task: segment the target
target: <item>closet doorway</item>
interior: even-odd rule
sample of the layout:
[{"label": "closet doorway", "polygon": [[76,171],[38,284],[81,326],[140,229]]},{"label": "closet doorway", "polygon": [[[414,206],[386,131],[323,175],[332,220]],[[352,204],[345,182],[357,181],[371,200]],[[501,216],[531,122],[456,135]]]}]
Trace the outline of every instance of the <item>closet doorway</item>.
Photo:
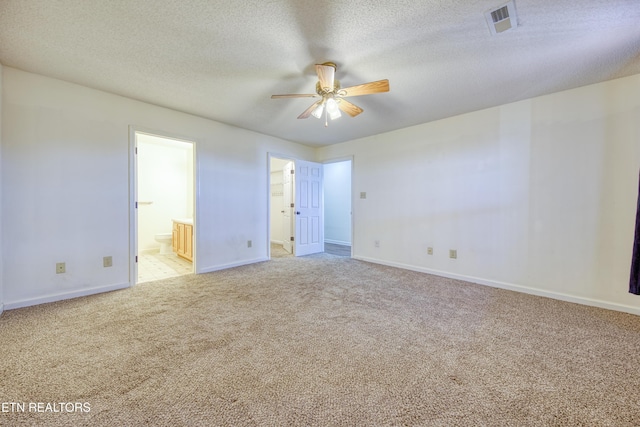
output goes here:
[{"label": "closet doorway", "polygon": [[323,164],[297,159],[291,159],[275,156],[270,154],[268,158],[270,191],[269,196],[269,220],[268,241],[270,242],[269,253],[271,257],[271,247],[281,246],[283,250],[296,256],[303,256],[324,251]]}]

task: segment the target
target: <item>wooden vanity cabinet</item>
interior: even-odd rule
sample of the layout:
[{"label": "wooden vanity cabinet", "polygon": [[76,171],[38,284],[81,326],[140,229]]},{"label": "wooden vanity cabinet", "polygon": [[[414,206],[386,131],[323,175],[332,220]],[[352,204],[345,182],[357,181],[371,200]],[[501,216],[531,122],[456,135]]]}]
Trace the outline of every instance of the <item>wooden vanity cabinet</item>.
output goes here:
[{"label": "wooden vanity cabinet", "polygon": [[178,223],[174,221],[173,220],[172,237],[172,246],[173,252],[177,253],[178,249],[179,234],[178,233]]},{"label": "wooden vanity cabinet", "polygon": [[177,221],[173,221],[172,242],[173,250],[177,255],[190,261],[193,261],[193,225]]}]

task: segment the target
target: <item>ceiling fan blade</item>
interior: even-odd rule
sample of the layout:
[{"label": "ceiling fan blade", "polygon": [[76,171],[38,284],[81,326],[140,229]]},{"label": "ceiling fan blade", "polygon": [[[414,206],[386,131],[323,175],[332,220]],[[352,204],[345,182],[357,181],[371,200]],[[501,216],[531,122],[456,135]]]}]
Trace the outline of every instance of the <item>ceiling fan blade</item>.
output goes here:
[{"label": "ceiling fan blade", "polygon": [[389,92],[389,81],[386,79],[358,85],[340,89],[340,93],[345,92],[344,97],[351,96],[357,96],[385,92]]},{"label": "ceiling fan blade", "polygon": [[271,97],[272,99],[283,98],[290,98],[309,97],[317,97],[320,95],[314,94],[283,94],[279,95],[272,95]]},{"label": "ceiling fan blade", "polygon": [[345,100],[346,99],[341,99],[338,103],[338,107],[344,112],[348,114],[352,117],[354,117],[363,112],[363,109],[350,102]]},{"label": "ceiling fan blade", "polygon": [[301,114],[296,118],[300,119],[305,119],[309,117],[316,107],[322,103],[322,100],[318,101],[313,104],[308,108]]},{"label": "ceiling fan blade", "polygon": [[316,70],[320,83],[321,89],[327,89],[331,92],[334,88],[335,67],[331,65],[319,64],[315,65]]}]

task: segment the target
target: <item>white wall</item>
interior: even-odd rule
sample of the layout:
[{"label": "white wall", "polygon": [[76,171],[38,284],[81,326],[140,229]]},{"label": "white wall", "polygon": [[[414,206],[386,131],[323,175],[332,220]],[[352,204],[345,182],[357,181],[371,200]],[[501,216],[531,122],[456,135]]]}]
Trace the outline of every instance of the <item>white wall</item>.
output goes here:
[{"label": "white wall", "polygon": [[137,142],[138,196],[138,252],[160,249],[160,245],[155,239],[156,234],[172,232],[172,219],[193,218],[193,144],[164,138],[138,133]]},{"label": "white wall", "polygon": [[[640,165],[640,75],[541,97],[317,150],[317,161],[354,156],[354,189],[367,192],[367,199],[354,198],[354,257],[550,296],[640,313],[640,298],[627,293],[637,194],[637,176]],[[129,125],[196,140],[198,177],[197,212],[197,267],[200,272],[267,259],[268,151],[313,161],[315,152],[308,147],[69,83],[4,67],[2,73],[0,225],[2,236],[1,280],[5,309],[126,286],[129,281]],[[55,262],[67,262],[66,274],[55,275]],[[114,267],[102,268],[102,256],[113,255]],[[448,259],[448,249],[458,249],[458,260]],[[431,257],[425,253],[428,245],[436,250]]]},{"label": "white wall", "polygon": [[[3,223],[2,219],[3,215],[2,200],[2,175],[0,172],[0,313],[1,315],[4,309],[4,295],[3,266],[4,240],[2,225]],[[0,63],[0,166],[2,163],[2,122],[3,114],[2,116],[3,93],[3,67]]]},{"label": "white wall", "polygon": [[[319,160],[354,155],[354,192],[367,191],[367,199],[354,198],[354,257],[562,299],[633,312],[640,314],[640,298],[628,294],[628,286],[637,194],[637,176],[640,165],[640,75],[616,80],[541,97],[328,147],[319,150]],[[448,249],[457,249],[458,259],[448,257]],[[427,247],[434,247],[434,255],[427,255]]]},{"label": "white wall", "polygon": [[346,245],[351,245],[351,174],[352,162],[349,160],[324,164],[324,196],[325,242]]},{"label": "white wall", "polygon": [[[196,248],[198,273],[267,259],[268,247],[267,201],[268,152],[277,152],[304,159],[313,159],[314,151],[308,147],[84,87],[6,67],[3,71],[2,183],[3,271],[5,309],[128,286],[129,282],[129,125],[156,131],[162,134],[179,135],[196,142],[198,181],[196,212]],[[113,256],[113,268],[102,268],[102,256]],[[55,274],[55,262],[66,262],[66,274]],[[253,240],[252,248],[247,248],[247,240]]]}]

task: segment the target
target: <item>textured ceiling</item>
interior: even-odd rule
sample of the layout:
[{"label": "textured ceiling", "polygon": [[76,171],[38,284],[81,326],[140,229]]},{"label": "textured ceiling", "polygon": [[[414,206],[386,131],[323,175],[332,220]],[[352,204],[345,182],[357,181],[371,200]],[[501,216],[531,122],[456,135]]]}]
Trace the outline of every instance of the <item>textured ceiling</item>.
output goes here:
[{"label": "textured ceiling", "polygon": [[[516,0],[518,28],[492,36],[483,15],[485,11],[504,4],[505,0],[404,0],[382,1],[223,0],[0,0],[0,62],[4,65],[65,80],[267,134],[313,146],[326,145],[367,136],[553,92],[620,77],[640,73],[640,0]],[[349,99],[365,111],[354,119],[346,115],[324,127],[324,120],[295,118],[314,101],[310,98],[270,100],[270,94],[293,93],[313,93],[317,78],[312,65],[330,60],[339,66],[336,75],[343,87],[387,78],[390,82],[391,92]]]}]

